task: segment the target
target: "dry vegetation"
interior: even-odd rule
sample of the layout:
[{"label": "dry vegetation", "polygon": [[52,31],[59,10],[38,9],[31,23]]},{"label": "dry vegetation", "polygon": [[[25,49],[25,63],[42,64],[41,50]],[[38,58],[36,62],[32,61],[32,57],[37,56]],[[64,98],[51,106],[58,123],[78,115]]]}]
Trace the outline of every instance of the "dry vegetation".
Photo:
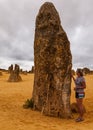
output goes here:
[{"label": "dry vegetation", "polygon": [[[87,111],[85,115],[85,121],[81,123],[77,124],[74,120],[75,119],[68,120],[64,119],[60,119],[56,118],[48,117],[41,115],[39,112],[33,111],[29,109],[23,109],[23,105],[26,100],[31,98],[32,91],[33,85],[34,74],[22,75],[22,77],[23,81],[19,83],[11,83],[7,82],[7,80],[9,76],[9,74],[3,72],[3,76],[0,76],[0,130],[40,130],[82,130],[93,130],[93,75],[88,75],[85,77],[87,82],[86,97],[84,101],[85,106]],[[72,83],[72,92],[71,101],[73,102],[75,101],[73,88],[74,86],[73,81]],[[74,118],[78,117],[77,116],[77,114],[73,114]]]}]

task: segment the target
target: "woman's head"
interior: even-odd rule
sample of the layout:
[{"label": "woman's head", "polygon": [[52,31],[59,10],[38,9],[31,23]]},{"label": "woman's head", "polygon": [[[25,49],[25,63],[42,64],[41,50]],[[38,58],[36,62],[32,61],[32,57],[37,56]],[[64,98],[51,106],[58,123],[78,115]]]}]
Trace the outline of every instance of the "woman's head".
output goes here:
[{"label": "woman's head", "polygon": [[79,76],[83,76],[83,73],[81,69],[77,69],[76,73],[78,77]]}]

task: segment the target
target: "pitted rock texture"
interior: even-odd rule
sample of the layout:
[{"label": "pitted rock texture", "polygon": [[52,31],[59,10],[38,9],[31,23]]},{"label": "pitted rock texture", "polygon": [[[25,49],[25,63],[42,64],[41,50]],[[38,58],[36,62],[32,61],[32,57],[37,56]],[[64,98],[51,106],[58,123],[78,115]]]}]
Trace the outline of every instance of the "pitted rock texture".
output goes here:
[{"label": "pitted rock texture", "polygon": [[12,65],[8,67],[8,73],[11,73],[13,70],[13,64],[10,64]]},{"label": "pitted rock texture", "polygon": [[31,73],[34,73],[34,66],[32,66]]},{"label": "pitted rock texture", "polygon": [[13,65],[10,66],[8,70],[10,74],[8,81],[9,82],[17,82],[22,81],[22,79],[20,75],[19,76],[20,69],[19,65],[15,64],[15,67],[13,71]]},{"label": "pitted rock texture", "polygon": [[34,44],[34,59],[35,69],[34,73],[35,73],[34,79],[33,96],[32,98],[34,103],[34,109],[40,111],[45,115],[57,117],[63,117],[68,118],[66,117],[71,117],[70,103],[71,85],[71,77],[72,61],[72,57],[70,49],[70,43],[65,32],[62,27],[61,24],[59,15],[53,4],[49,2],[47,2],[43,5],[42,5],[37,16],[36,21],[35,37]]}]

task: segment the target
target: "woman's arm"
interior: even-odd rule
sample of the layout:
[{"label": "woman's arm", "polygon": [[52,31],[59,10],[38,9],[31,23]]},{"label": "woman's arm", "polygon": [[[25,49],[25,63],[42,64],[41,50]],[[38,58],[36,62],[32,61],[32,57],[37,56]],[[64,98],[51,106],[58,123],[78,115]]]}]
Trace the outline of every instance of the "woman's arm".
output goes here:
[{"label": "woman's arm", "polygon": [[76,88],[80,89],[85,89],[86,88],[86,84],[83,80],[82,84],[83,85]]},{"label": "woman's arm", "polygon": [[[72,78],[75,84],[76,84],[76,80],[72,74],[71,76]],[[74,91],[76,91],[76,87],[74,87]]]},{"label": "woman's arm", "polygon": [[73,81],[75,82],[76,80],[72,74]]}]

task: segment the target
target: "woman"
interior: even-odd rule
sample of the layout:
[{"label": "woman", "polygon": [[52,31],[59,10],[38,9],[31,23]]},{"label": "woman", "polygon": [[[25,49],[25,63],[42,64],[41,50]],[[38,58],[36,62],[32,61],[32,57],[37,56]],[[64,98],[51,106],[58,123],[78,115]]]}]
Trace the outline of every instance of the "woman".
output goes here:
[{"label": "woman", "polygon": [[85,120],[83,119],[84,111],[85,111],[83,105],[83,98],[85,97],[85,93],[84,90],[86,87],[85,79],[84,79],[82,71],[79,69],[77,69],[76,74],[77,74],[77,78],[75,79],[72,75],[73,81],[74,79],[75,86],[74,91],[75,89],[75,95],[78,109],[79,113],[79,116],[76,120],[76,122],[79,122]]}]

